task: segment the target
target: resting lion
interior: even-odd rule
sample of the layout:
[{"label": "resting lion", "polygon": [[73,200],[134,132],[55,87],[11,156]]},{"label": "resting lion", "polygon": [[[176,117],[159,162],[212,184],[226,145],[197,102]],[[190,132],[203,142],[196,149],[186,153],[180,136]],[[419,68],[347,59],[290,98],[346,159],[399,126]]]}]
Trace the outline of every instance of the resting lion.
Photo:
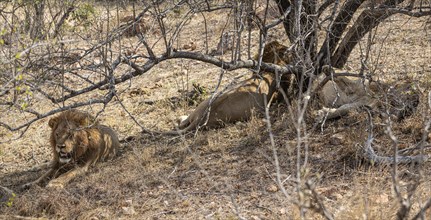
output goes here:
[{"label": "resting lion", "polygon": [[[348,73],[344,74],[342,70],[333,69],[328,66],[323,67],[323,73],[315,82],[313,90],[318,97],[318,102],[324,107],[318,113],[318,123],[322,122],[326,119],[331,119],[346,115],[349,111],[357,109],[362,106],[367,106],[371,110],[368,115],[368,136],[364,146],[364,158],[373,163],[382,164],[421,163],[429,160],[428,156],[422,154],[413,156],[397,155],[396,158],[393,156],[379,156],[372,147],[374,138],[373,131],[372,112],[376,112],[386,117],[389,116],[393,119],[399,121],[412,114],[418,105],[420,99],[418,90],[410,83],[395,83],[391,85],[384,83],[370,82],[361,78],[351,78],[343,75],[348,75]],[[324,79],[332,78],[334,80],[328,81]]]},{"label": "resting lion", "polygon": [[[333,69],[328,66],[324,66],[322,72],[325,72],[316,81],[316,85],[320,83],[320,88],[314,88],[317,94],[319,102],[323,107],[318,113],[318,119],[320,123],[324,119],[331,119],[346,115],[350,111],[358,108],[362,106],[367,106],[374,110],[378,110],[383,113],[388,113],[397,120],[401,120],[406,116],[410,115],[417,106],[419,102],[419,93],[408,83],[391,86],[382,83],[370,82],[361,78],[356,78],[345,76],[340,76],[343,70]],[[325,83],[324,78],[332,76],[334,80],[330,80]]]},{"label": "resting lion", "polygon": [[[172,135],[183,134],[189,131],[194,130],[201,126],[208,128],[212,128],[219,127],[227,123],[248,120],[251,116],[253,110],[263,110],[265,106],[264,97],[269,101],[277,90],[274,74],[266,72],[264,72],[259,75],[243,81],[234,87],[219,95],[204,101],[198,105],[196,109],[184,120],[178,126],[179,130],[175,131],[161,132],[161,134]],[[291,56],[287,47],[276,41],[272,41],[265,46],[263,53],[262,61],[268,63],[274,63],[280,65],[284,65],[288,63]]]},{"label": "resting lion", "polygon": [[[62,187],[76,177],[86,172],[90,166],[99,161],[110,159],[115,155],[120,145],[116,132],[107,126],[101,125],[89,114],[78,110],[68,110],[49,120],[48,124],[51,128],[50,142],[53,154],[53,158],[49,170],[38,179],[23,186],[23,188],[27,188],[33,185],[38,185],[47,180],[52,179],[46,187]],[[66,174],[62,172],[67,171]]]}]

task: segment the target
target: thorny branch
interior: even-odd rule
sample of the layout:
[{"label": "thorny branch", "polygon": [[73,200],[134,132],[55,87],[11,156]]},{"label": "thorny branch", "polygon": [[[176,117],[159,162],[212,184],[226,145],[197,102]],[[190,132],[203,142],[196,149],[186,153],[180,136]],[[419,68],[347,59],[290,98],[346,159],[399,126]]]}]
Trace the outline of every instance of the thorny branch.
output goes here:
[{"label": "thorny branch", "polygon": [[[213,64],[225,70],[233,70],[243,68],[256,68],[258,63],[254,60],[238,61],[227,62],[217,58],[211,57],[211,56],[198,53],[183,51],[180,51],[169,54],[165,53],[164,55],[149,60],[143,65],[138,65],[126,58],[121,59],[120,57],[115,60],[111,66],[113,72],[123,60],[125,62],[132,67],[136,71],[129,72],[113,79],[106,78],[85,88],[78,90],[70,90],[68,94],[58,98],[53,97],[47,94],[40,89],[36,87],[34,89],[42,94],[54,104],[61,103],[67,100],[97,89],[102,89],[112,81],[114,85],[124,82],[147,72],[157,64],[166,60],[178,58],[193,59]],[[4,123],[0,122],[0,126],[4,127],[11,131],[16,131],[29,126],[36,121],[67,109],[80,107],[94,104],[103,103],[105,104],[111,100],[112,96],[108,96],[104,99],[94,99],[84,102],[80,102],[62,107],[62,108],[50,111],[44,114],[38,113],[30,109],[23,110],[37,116],[37,117],[23,124],[16,127],[11,127]],[[290,74],[295,71],[293,67],[283,67],[269,63],[262,63],[261,69],[262,69],[268,72],[277,72],[286,74]],[[0,103],[0,105],[8,105],[12,104],[8,102],[6,103]]]},{"label": "thorny branch", "polygon": [[372,146],[372,143],[374,139],[373,133],[373,129],[372,116],[370,110],[365,107],[363,108],[367,111],[368,123],[368,137],[364,145],[365,154],[365,158],[369,161],[374,164],[382,164],[393,165],[402,164],[421,163],[425,162],[428,160],[428,156],[424,155],[410,156],[399,156],[397,151],[393,157],[389,156],[380,156],[376,154]]}]

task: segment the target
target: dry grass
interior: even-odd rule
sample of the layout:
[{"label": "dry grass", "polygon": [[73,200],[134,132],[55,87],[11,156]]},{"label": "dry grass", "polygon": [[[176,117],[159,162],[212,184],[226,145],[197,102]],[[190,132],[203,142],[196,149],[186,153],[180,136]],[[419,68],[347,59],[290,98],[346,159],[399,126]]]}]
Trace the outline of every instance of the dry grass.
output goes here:
[{"label": "dry grass", "polygon": [[[293,203],[299,199],[296,193],[296,134],[291,122],[285,105],[273,105],[271,111],[272,124],[284,187],[290,196],[285,196],[277,186],[273,153],[265,123],[258,114],[249,122],[228,125],[222,129],[197,132],[196,136],[178,137],[155,137],[143,134],[138,140],[124,145],[119,156],[113,161],[94,166],[87,174],[74,180],[64,189],[49,189],[42,187],[35,187],[27,191],[20,191],[18,186],[38,177],[43,171],[29,171],[30,167],[48,161],[50,157],[48,142],[47,119],[34,124],[23,138],[11,143],[0,145],[0,185],[9,187],[18,193],[12,205],[0,207],[0,218],[11,218],[15,216],[26,216],[56,219],[208,219],[300,219],[299,208]],[[391,167],[371,166],[361,158],[361,146],[366,138],[366,116],[361,112],[353,112],[346,118],[326,123],[323,130],[309,130],[307,171],[302,177],[314,180],[317,191],[328,210],[338,219],[394,219],[399,206],[392,189]],[[163,99],[181,94],[179,90],[190,89],[193,81],[213,89],[218,79],[219,70],[212,66],[191,60],[172,60],[160,64],[147,74],[120,88],[120,99],[129,111],[147,128],[165,130],[173,128],[172,121],[179,115],[187,114],[191,107],[184,101],[174,103]],[[383,79],[404,79],[406,75],[418,82],[424,95],[429,89],[431,41],[420,31],[425,20],[419,19],[409,20],[402,16],[395,16],[388,22],[384,23],[378,30],[381,35],[390,37],[376,39],[376,45],[384,45],[380,51],[373,51],[372,64],[377,67],[376,74]],[[421,101],[421,105],[412,117],[393,126],[402,148],[406,148],[419,141],[426,110],[425,104]],[[117,100],[109,104],[100,117],[104,124],[111,125],[123,138],[140,130],[122,109]],[[422,178],[417,191],[412,198],[414,214],[426,200],[431,197],[428,163],[421,168]],[[198,44],[197,50],[203,50],[204,42],[199,24],[201,18],[197,17],[188,24],[189,28],[180,39]],[[400,184],[404,193],[417,178],[418,166],[400,166]],[[380,119],[376,118],[376,140],[378,153],[391,155],[390,141],[385,135]],[[249,73],[243,70],[227,73],[222,85],[228,84],[236,76]],[[361,53],[358,48],[352,55],[349,64],[355,70]],[[307,219],[322,219],[321,215],[310,210],[306,212]],[[222,15],[210,15],[209,22],[215,23],[223,21]],[[270,35],[284,39],[281,27]],[[149,100],[161,100],[152,105],[144,104]],[[95,107],[88,110],[94,113],[99,109]],[[211,45],[217,45],[217,39],[213,39]],[[334,143],[334,137],[341,142]],[[128,39],[132,44],[136,39]],[[381,53],[377,60],[377,52]]]}]

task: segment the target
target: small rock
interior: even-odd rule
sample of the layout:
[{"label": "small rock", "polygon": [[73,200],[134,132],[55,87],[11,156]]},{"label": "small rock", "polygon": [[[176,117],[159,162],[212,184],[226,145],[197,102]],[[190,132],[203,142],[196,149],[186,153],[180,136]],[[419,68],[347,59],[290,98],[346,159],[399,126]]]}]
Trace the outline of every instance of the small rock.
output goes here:
[{"label": "small rock", "polygon": [[209,208],[212,209],[216,208],[217,206],[218,205],[214,202],[210,202],[209,204]]},{"label": "small rock", "polygon": [[127,215],[132,215],[136,214],[136,212],[133,207],[122,207],[123,211],[124,214]]},{"label": "small rock", "polygon": [[278,187],[276,185],[272,184],[270,185],[265,189],[269,192],[277,192],[278,191]]},{"label": "small rock", "polygon": [[334,196],[336,200],[340,200],[344,197],[339,193],[334,193],[333,196]]},{"label": "small rock", "polygon": [[255,220],[259,220],[262,219],[257,216],[253,215],[252,214],[251,219]]},{"label": "small rock", "polygon": [[383,193],[383,194],[380,195],[375,199],[376,203],[383,204],[388,203],[389,201],[389,197],[388,195]]},{"label": "small rock", "polygon": [[254,199],[258,199],[259,197],[259,196],[256,192],[252,192],[250,195],[251,198]]},{"label": "small rock", "polygon": [[133,201],[130,199],[129,199],[125,201],[126,204],[130,206],[132,206]]}]

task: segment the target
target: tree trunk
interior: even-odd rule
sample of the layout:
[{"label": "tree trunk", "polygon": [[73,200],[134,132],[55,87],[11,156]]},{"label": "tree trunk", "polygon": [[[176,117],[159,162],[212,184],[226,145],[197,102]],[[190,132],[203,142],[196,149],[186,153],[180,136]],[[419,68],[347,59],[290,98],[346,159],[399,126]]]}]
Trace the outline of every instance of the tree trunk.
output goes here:
[{"label": "tree trunk", "polygon": [[322,45],[320,49],[318,58],[317,62],[318,62],[316,66],[320,67],[331,63],[330,59],[331,59],[333,53],[339,41],[347,26],[350,22],[354,14],[360,6],[365,0],[349,0],[341,7],[340,11],[334,21],[333,25],[329,28],[327,37]]},{"label": "tree trunk", "polygon": [[30,37],[33,39],[40,38],[43,36],[44,28],[44,14],[45,2],[43,1],[35,1],[35,3],[33,3],[34,10],[35,16],[34,14],[33,24],[30,28]]},{"label": "tree trunk", "polygon": [[331,59],[332,66],[339,68],[343,67],[347,61],[350,54],[359,41],[371,30],[375,27],[382,21],[395,13],[393,12],[387,11],[383,9],[378,9],[374,10],[366,10],[361,13],[357,20],[349,30],[339,45],[337,49],[333,55]]},{"label": "tree trunk", "polygon": [[283,23],[285,30],[290,42],[300,42],[300,47],[297,47],[298,56],[301,56],[296,60],[304,62],[304,58],[308,57],[310,61],[314,59],[316,55],[317,35],[317,7],[316,0],[305,0],[301,1],[299,0],[293,1],[292,5],[289,0],[275,0],[278,6],[279,12],[282,14],[286,13],[286,11],[291,10],[290,13],[284,21]]}]

